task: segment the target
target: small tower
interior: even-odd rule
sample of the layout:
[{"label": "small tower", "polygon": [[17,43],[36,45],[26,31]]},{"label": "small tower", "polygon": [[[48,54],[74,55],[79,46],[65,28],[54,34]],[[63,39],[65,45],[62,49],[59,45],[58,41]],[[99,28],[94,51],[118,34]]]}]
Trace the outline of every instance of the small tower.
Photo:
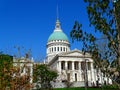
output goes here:
[{"label": "small tower", "polygon": [[60,53],[70,51],[70,44],[68,38],[64,32],[62,31],[59,19],[57,19],[56,22],[55,28],[52,34],[49,36],[48,41],[46,46],[47,48],[46,52],[47,56],[47,61],[48,63],[52,60],[54,56]]}]

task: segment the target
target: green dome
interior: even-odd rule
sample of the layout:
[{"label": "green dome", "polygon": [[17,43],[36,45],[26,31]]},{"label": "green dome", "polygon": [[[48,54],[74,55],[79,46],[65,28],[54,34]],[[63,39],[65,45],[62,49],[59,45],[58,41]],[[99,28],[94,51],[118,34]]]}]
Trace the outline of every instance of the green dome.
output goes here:
[{"label": "green dome", "polygon": [[61,31],[54,31],[50,36],[48,40],[48,42],[51,41],[56,40],[60,40],[69,41],[66,35]]}]

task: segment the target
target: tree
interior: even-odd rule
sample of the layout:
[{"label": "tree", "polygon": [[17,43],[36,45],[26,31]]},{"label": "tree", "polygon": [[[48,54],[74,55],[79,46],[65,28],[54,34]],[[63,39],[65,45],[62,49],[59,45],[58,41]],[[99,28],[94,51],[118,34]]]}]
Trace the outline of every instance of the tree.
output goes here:
[{"label": "tree", "polygon": [[1,54],[0,57],[0,90],[5,90],[6,88],[6,87],[10,86],[10,82],[9,81],[11,80],[12,76],[10,75],[10,71],[12,67],[13,61],[13,57],[9,55]]},{"label": "tree", "polygon": [[12,72],[13,78],[12,79],[12,83],[11,83],[13,87],[11,88],[15,88],[12,90],[30,90],[33,86],[32,80],[33,76],[32,74],[33,72],[32,73],[33,69],[33,61],[31,59],[31,50],[29,49],[30,50],[26,50],[23,46],[22,48],[18,46],[19,47],[14,47],[17,49],[18,55],[15,55],[13,61],[13,67]]},{"label": "tree", "polygon": [[34,67],[34,83],[36,83],[36,88],[39,89],[41,88],[43,90],[44,89],[48,89],[52,88],[51,81],[54,81],[57,77],[57,75],[58,77],[57,72],[54,71],[49,68],[48,67],[47,65],[43,64],[36,64]]},{"label": "tree", "polygon": [[[66,88],[74,87],[73,86],[74,82],[71,82],[72,78],[67,78],[68,73],[68,69],[64,70],[66,71],[61,72],[61,76],[65,78],[61,81],[65,84]],[[70,74],[70,73],[69,72],[69,74]]]},{"label": "tree", "polygon": [[[22,62],[20,61],[24,59],[21,59],[21,57],[18,58],[17,56],[15,59],[15,57],[5,54],[1,53],[0,56],[0,90],[7,90],[5,89],[10,90],[29,90],[32,86],[30,82],[31,77],[30,73],[29,66],[26,65],[32,62],[28,61],[28,53],[26,53],[24,60],[24,62]],[[21,72],[25,70],[26,68],[27,70],[26,74]],[[21,63],[24,64],[21,68]]]},{"label": "tree", "polygon": [[[87,6],[87,11],[90,23],[90,26],[94,26],[94,31],[97,32],[98,32],[103,35],[107,37],[103,38],[99,38],[94,36],[93,34],[85,32],[82,29],[82,24],[81,24],[76,21],[72,31],[71,32],[71,36],[73,40],[82,41],[84,45],[83,50],[84,52],[89,51],[91,53],[92,57],[94,60],[96,65],[100,67],[102,63],[100,62],[104,60],[109,61],[109,65],[106,67],[107,71],[107,72],[110,76],[110,77],[119,87],[120,89],[120,0],[84,0]],[[102,40],[105,39],[108,41],[106,49],[104,53],[104,54],[100,52],[99,45],[97,42]],[[113,68],[110,66],[113,66],[113,62],[117,62],[116,65],[117,66]],[[102,68],[101,71],[104,71],[104,68]],[[116,72],[118,73],[117,75],[115,74]],[[116,78],[118,79],[113,79]],[[108,71],[109,69],[109,73]]]},{"label": "tree", "polygon": [[12,74],[11,86],[10,90],[30,90],[32,88],[32,84],[31,80],[33,77],[32,78],[31,68],[33,67],[31,67],[33,63],[29,60],[26,58],[16,58],[14,62],[13,63],[13,68],[11,70],[12,72],[11,76]]}]

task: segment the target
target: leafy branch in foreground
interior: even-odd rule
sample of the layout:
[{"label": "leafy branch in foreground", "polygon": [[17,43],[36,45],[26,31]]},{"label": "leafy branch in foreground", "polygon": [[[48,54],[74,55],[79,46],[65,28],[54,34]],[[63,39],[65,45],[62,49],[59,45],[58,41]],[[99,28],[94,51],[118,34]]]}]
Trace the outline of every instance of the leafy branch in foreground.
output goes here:
[{"label": "leafy branch in foreground", "polygon": [[[83,49],[81,49],[85,52],[89,52],[94,60],[96,62],[94,62],[97,67],[101,69],[101,71],[107,74],[109,74],[109,76],[119,87],[120,89],[120,0],[116,0],[114,3],[115,0],[84,0],[87,5],[87,7],[86,7],[90,23],[90,26],[94,26],[94,32],[98,32],[105,37],[97,37],[91,33],[86,32],[83,30],[82,29],[82,24],[78,24],[80,23],[76,21],[73,27],[73,29],[70,34],[73,41],[75,40],[80,41],[82,41],[83,45]],[[100,46],[103,42],[107,42],[106,43],[105,47],[101,49]],[[106,66],[103,66],[103,63],[109,63],[107,64],[108,65],[104,64]]]},{"label": "leafy branch in foreground", "polygon": [[43,64],[36,64],[34,67],[34,83],[36,83],[36,88],[39,89],[43,89],[41,90],[46,89],[51,89],[52,88],[51,81],[54,81],[57,77],[58,76],[57,72],[50,69],[50,67],[49,69],[47,65]]}]

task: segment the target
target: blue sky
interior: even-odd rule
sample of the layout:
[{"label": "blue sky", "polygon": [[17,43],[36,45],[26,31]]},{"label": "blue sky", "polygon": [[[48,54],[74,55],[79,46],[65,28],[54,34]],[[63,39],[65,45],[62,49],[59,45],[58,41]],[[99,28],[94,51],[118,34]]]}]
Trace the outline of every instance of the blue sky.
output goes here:
[{"label": "blue sky", "polygon": [[31,49],[33,58],[37,61],[42,60],[40,59],[45,58],[46,54],[46,44],[48,39],[50,35],[53,31],[55,26],[56,18],[56,8],[58,3],[59,9],[59,17],[61,24],[62,30],[65,32],[69,39],[71,44],[71,49],[77,48],[80,49],[82,48],[81,44],[77,42],[73,43],[71,41],[70,35],[70,31],[71,31],[75,21],[77,20],[83,24],[83,29],[88,31],[90,32],[93,30],[89,26],[88,18],[86,10],[85,3],[82,1],[84,0],[0,0],[0,40],[1,42],[0,46],[0,50],[4,52],[5,53],[12,54],[13,56],[14,52],[14,46],[24,47],[27,51],[27,49]]}]

